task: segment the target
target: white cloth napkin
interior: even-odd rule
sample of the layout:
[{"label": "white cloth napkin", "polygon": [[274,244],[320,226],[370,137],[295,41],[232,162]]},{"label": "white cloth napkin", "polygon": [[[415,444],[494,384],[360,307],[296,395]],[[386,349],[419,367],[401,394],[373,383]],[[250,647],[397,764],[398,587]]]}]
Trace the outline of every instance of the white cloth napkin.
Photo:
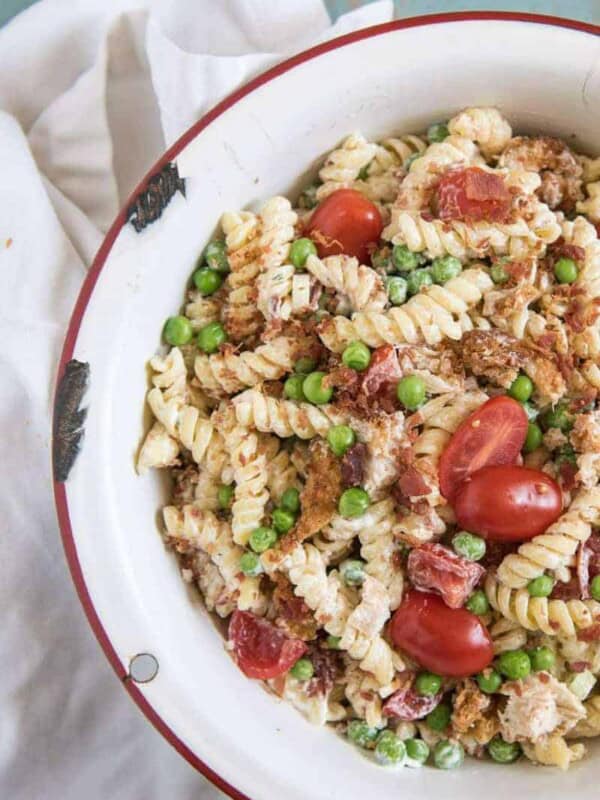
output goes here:
[{"label": "white cloth napkin", "polygon": [[0,797],[15,800],[174,800],[222,796],[165,743],[125,695],[89,630],[71,583],[59,539],[50,487],[50,411],[56,365],[67,321],[81,282],[106,229],[135,184],[168,144],[225,94],[286,55],[333,36],[393,18],[393,2],[384,0],[344,15],[332,26],[321,0],[43,0],[0,31],[0,465],[0,605],[3,611],[0,638]]}]

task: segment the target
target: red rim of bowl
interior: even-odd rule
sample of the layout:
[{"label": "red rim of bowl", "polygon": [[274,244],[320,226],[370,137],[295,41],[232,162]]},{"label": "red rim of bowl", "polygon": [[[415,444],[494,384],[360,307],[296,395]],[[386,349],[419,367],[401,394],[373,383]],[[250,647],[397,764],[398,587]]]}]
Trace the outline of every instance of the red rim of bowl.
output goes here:
[{"label": "red rim of bowl", "polygon": [[[259,75],[225,98],[191,127],[171,146],[137,186],[110,228],[89,270],[80,292],[70,319],[57,372],[57,383],[73,354],[82,319],[97,280],[115,240],[127,220],[126,210],[133,200],[146,185],[150,177],[171,161],[205,128],[238,101],[256,89],[299,65],[320,55],[364,39],[397,30],[442,23],[480,20],[525,22],[565,28],[600,36],[600,26],[585,22],[545,15],[514,12],[475,11],[425,15],[368,27],[333,39],[304,51],[285,60]],[[131,697],[147,718],[170,744],[193,766],[222,791],[235,800],[251,800],[247,796],[227,782],[198,757],[174,732],[153,708],[140,689],[128,676],[128,672],[121,662],[98,616],[87,588],[79,560],[71,526],[65,484],[53,480],[56,509],[64,550],[74,584],[89,623],[105,655]]]}]

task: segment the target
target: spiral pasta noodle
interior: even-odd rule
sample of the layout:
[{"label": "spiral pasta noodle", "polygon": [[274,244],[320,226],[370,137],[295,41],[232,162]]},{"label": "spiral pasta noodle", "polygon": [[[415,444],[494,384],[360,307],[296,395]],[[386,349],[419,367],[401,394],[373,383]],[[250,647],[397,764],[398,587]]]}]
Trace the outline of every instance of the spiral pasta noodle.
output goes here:
[{"label": "spiral pasta noodle", "polygon": [[331,152],[318,174],[322,184],[317,190],[317,199],[322,200],[337,189],[350,187],[357,178],[360,172],[374,157],[377,151],[377,145],[369,142],[358,132],[347,137],[341,147]]},{"label": "spiral pasta noodle", "polygon": [[493,574],[489,573],[485,581],[485,591],[491,606],[505,617],[519,624],[524,628],[531,631],[539,630],[550,636],[576,636],[577,632],[594,624],[594,620],[600,613],[600,603],[593,600],[582,601],[577,599],[565,601],[557,599],[539,598],[531,597],[526,589],[513,589],[499,582]]},{"label": "spiral pasta noodle", "polygon": [[353,311],[380,311],[387,305],[387,296],[380,276],[371,268],[360,264],[356,258],[343,255],[326,257],[322,260],[312,254],[306,261],[306,269],[324,286],[334,290],[347,298]]},{"label": "spiral pasta noodle", "polygon": [[238,607],[250,610],[260,610],[263,606],[263,600],[261,596],[257,579],[241,575],[239,569],[239,559],[243,551],[233,542],[231,529],[228,523],[220,520],[210,511],[202,511],[192,505],[187,505],[181,510],[169,505],[162,510],[166,534],[174,541],[175,546],[180,548],[195,547],[207,553],[219,571],[228,592],[236,597]]},{"label": "spiral pasta noodle", "polygon": [[342,416],[338,411],[325,405],[318,406],[270,397],[257,389],[249,389],[237,396],[233,401],[236,415],[239,423],[245,426],[255,428],[260,431],[274,433],[283,438],[295,435],[303,439],[310,439],[317,435],[324,436],[332,425],[340,423]]},{"label": "spiral pasta noodle", "polygon": [[370,506],[366,514],[356,520],[345,522],[351,523],[358,533],[361,546],[361,556],[366,561],[365,572],[377,580],[386,590],[388,594],[390,610],[394,610],[399,606],[402,599],[404,584],[404,573],[399,561],[399,553],[394,534],[394,505],[392,499],[388,498]]},{"label": "spiral pasta noodle", "polygon": [[586,184],[587,199],[577,202],[576,209],[579,214],[584,214],[591,222],[596,223],[600,222],[600,180]]},{"label": "spiral pasta noodle", "polygon": [[350,319],[340,316],[327,319],[320,326],[319,335],[324,344],[335,352],[341,352],[352,341],[361,340],[371,347],[378,347],[384,344],[420,343],[435,344],[446,338],[458,340],[466,330],[470,330],[473,326],[467,312],[481,300],[484,294],[492,288],[493,283],[487,272],[478,267],[465,270],[442,286],[430,286],[427,291],[414,296],[402,306],[393,308],[383,313],[371,312],[358,312]]},{"label": "spiral pasta noodle", "polygon": [[220,397],[226,394],[233,394],[249,386],[253,386],[265,380],[274,380],[291,371],[295,360],[296,345],[292,339],[280,335],[252,351],[245,351],[238,354],[230,350],[212,355],[199,354],[195,359],[194,368],[196,377],[201,387],[211,396]]},{"label": "spiral pasta noodle", "polygon": [[479,108],[468,108],[453,117],[448,123],[448,128],[451,134],[458,135],[476,142],[486,156],[496,155],[504,149],[512,137],[512,128],[496,108],[482,107]]}]

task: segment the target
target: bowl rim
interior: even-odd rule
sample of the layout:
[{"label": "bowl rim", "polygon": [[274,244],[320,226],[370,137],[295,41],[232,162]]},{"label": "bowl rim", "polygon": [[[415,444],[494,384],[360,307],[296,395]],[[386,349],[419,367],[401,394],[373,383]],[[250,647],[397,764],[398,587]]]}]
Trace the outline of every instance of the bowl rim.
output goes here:
[{"label": "bowl rim", "polygon": [[[256,76],[220,101],[180,136],[151,168],[132,192],[107,232],[82,285],[69,321],[55,378],[52,443],[54,439],[54,421],[56,417],[58,388],[68,362],[72,359],[81,323],[96,283],[119,233],[127,221],[127,210],[136,197],[146,188],[151,178],[175,158],[202,131],[232,106],[258,88],[303,63],[321,55],[361,40],[399,30],[438,24],[471,21],[521,22],[565,28],[600,37],[600,25],[561,17],[523,12],[483,11],[460,11],[421,15],[363,28],[327,41],[295,54]],[[183,758],[219,789],[234,800],[251,800],[248,796],[226,781],[185,744],[161,717],[131,678],[127,668],[123,665],[106,632],[89,593],[79,559],[71,524],[65,483],[57,480],[53,470],[53,487],[56,511],[64,552],[76,591],[90,626],[107,659],[129,695],[149,721]]]}]

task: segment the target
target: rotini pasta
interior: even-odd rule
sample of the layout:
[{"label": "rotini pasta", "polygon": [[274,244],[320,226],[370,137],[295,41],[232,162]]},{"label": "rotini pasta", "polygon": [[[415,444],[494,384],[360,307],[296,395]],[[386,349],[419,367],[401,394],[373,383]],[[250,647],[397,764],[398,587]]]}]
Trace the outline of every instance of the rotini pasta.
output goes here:
[{"label": "rotini pasta", "polygon": [[346,297],[353,311],[380,311],[387,305],[387,296],[381,278],[373,269],[359,264],[357,259],[341,255],[328,257],[322,260],[315,256],[309,256],[306,263],[306,269],[324,286],[332,289]]},{"label": "rotini pasta", "polygon": [[349,136],[338,149],[333,151],[328,157],[324,165],[318,173],[322,184],[317,190],[317,199],[322,200],[337,189],[349,187],[358,177],[362,169],[366,167],[375,156],[377,149],[376,145],[367,141],[359,132]]},{"label": "rotini pasta", "polygon": [[274,433],[283,438],[295,435],[302,439],[310,439],[317,435],[325,435],[331,426],[341,421],[342,416],[336,409],[330,409],[325,405],[317,406],[269,397],[258,389],[249,389],[237,396],[234,401],[235,412],[239,423],[248,427],[253,427],[262,432]]},{"label": "rotini pasta", "polygon": [[496,108],[468,108],[455,116],[449,121],[448,126],[450,133],[469,139],[475,142],[486,156],[496,155],[504,149],[512,137],[512,129]]}]

